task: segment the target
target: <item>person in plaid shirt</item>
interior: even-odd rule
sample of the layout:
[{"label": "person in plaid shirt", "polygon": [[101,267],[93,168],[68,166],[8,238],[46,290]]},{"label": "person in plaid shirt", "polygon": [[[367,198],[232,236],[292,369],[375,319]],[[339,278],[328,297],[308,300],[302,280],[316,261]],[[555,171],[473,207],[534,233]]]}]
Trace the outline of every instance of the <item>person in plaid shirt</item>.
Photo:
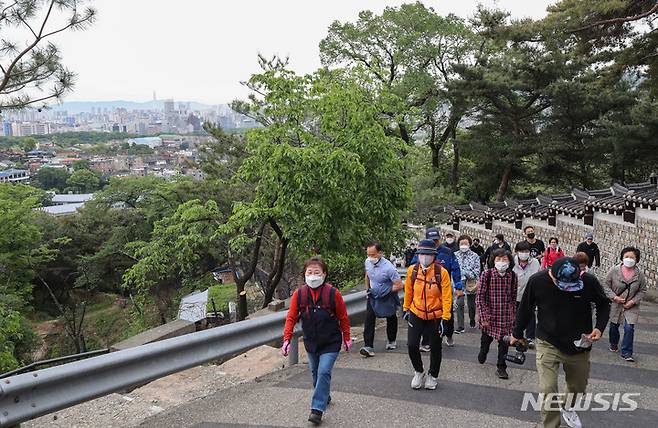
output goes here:
[{"label": "person in plaid shirt", "polygon": [[514,261],[511,253],[503,249],[497,249],[490,255],[494,262],[494,267],[486,270],[482,273],[476,299],[480,326],[482,331],[480,351],[478,355],[478,362],[484,365],[491,343],[495,338],[498,342],[497,376],[502,379],[508,379],[507,367],[505,359],[509,346],[504,340],[504,336],[511,336],[516,316],[516,303],[518,279],[513,270]]}]

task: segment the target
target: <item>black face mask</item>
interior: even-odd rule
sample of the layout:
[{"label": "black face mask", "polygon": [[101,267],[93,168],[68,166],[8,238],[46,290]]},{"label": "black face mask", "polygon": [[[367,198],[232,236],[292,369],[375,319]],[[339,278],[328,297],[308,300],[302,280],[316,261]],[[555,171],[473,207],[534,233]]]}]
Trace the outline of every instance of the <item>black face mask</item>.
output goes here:
[{"label": "black face mask", "polygon": [[534,239],[536,235],[534,234],[536,233],[528,233],[527,236],[529,239]]}]

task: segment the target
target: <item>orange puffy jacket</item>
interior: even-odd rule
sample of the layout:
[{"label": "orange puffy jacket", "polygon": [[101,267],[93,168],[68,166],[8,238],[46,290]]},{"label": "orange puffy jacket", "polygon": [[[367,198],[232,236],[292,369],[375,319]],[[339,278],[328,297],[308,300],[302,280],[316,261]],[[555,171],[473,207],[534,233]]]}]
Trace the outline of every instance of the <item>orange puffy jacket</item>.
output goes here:
[{"label": "orange puffy jacket", "polygon": [[[441,319],[448,320],[451,318],[452,299],[452,288],[449,272],[436,261],[424,271],[419,265],[414,264],[408,268],[407,276],[405,282],[405,290],[403,310],[410,310],[418,317],[425,320]],[[437,283],[436,269],[440,269],[440,283]],[[417,268],[416,278],[414,283],[412,283],[413,275]]]}]

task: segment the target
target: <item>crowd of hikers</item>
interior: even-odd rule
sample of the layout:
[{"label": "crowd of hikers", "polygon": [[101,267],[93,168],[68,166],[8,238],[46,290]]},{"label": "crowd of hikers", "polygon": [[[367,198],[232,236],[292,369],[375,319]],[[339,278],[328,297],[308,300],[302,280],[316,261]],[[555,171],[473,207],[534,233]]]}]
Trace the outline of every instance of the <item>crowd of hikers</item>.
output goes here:
[{"label": "crowd of hikers", "polygon": [[[562,420],[570,427],[579,427],[582,423],[573,408],[577,394],[584,393],[589,378],[591,345],[600,339],[609,322],[609,350],[629,362],[633,362],[633,337],[641,302],[647,290],[647,281],[639,266],[641,251],[630,245],[619,252],[619,263],[612,267],[601,283],[592,269],[601,265],[600,251],[589,232],[573,256],[567,256],[556,237],[549,237],[547,246],[537,237],[532,226],[524,228],[525,239],[512,247],[500,233],[486,250],[479,240],[466,235],[442,234],[435,228],[427,228],[424,239],[410,245],[404,255],[404,265],[407,271],[404,283],[394,262],[386,257],[381,244],[373,241],[367,245],[364,265],[367,305],[363,336],[364,343],[358,352],[365,358],[375,357],[374,343],[376,318],[386,318],[386,351],[397,350],[398,310],[402,307],[402,318],[407,328],[407,351],[414,372],[410,388],[433,390],[438,387],[444,341],[449,348],[456,344],[453,335],[465,333],[467,311],[469,329],[480,329],[480,347],[476,359],[481,364],[485,364],[492,341],[497,343],[496,377],[508,380],[507,361],[521,363],[525,360],[524,351],[535,348],[539,390],[545,396],[558,392],[558,373],[561,365],[566,377],[567,398],[561,405],[560,411],[541,410],[543,427],[559,427]],[[330,388],[332,370],[341,348],[348,352],[352,345],[346,307],[339,291],[328,282],[329,270],[322,258],[316,257],[305,261],[303,283],[293,294],[286,322],[281,353],[288,356],[295,324],[300,320],[314,388],[309,421],[316,425],[321,423],[323,414],[331,401]],[[429,369],[425,370],[421,352],[429,353]],[[399,290],[404,290],[404,299],[399,298]]]}]

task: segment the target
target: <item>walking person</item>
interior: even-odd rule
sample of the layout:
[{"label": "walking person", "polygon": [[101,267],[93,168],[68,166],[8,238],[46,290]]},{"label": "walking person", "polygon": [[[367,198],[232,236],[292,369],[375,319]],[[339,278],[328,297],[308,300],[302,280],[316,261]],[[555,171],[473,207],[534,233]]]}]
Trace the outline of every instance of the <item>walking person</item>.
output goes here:
[{"label": "walking person", "polygon": [[503,337],[511,335],[516,315],[516,302],[518,283],[517,277],[513,270],[514,262],[511,253],[502,249],[497,249],[491,254],[494,264],[494,268],[485,270],[482,274],[477,294],[477,304],[480,326],[482,331],[480,349],[478,356],[478,362],[484,365],[492,340],[498,340],[497,370],[496,375],[501,379],[509,379],[505,357],[507,354],[509,346]]},{"label": "walking person", "polygon": [[[463,295],[463,285],[461,279],[461,273],[459,265],[454,253],[446,246],[441,244],[441,236],[439,232],[436,228],[428,228],[426,232],[426,239],[433,241],[437,251],[435,258],[448,272],[451,279],[454,292],[454,299],[458,298]],[[446,345],[450,347],[454,346],[454,341],[453,337],[454,329],[454,317],[451,316],[445,326],[444,333],[446,340]],[[422,344],[420,348],[422,352],[430,352],[430,343],[429,338],[423,337]],[[414,264],[418,262],[418,256],[415,256],[412,262]]]},{"label": "walking person", "polygon": [[459,245],[456,241],[454,233],[450,232],[447,232],[445,236],[445,245],[449,248],[455,253],[460,250],[459,249]]},{"label": "walking person", "polygon": [[[570,427],[582,426],[579,417],[573,409],[574,401],[563,403],[559,410],[551,408],[551,400],[558,391],[558,377],[561,364],[566,378],[567,392],[575,395],[585,393],[590,371],[590,356],[591,344],[599,340],[608,322],[610,311],[610,303],[596,277],[588,273],[581,275],[577,262],[572,258],[557,259],[550,269],[541,271],[530,278],[520,304],[510,345],[514,345],[518,340],[523,338],[523,331],[537,307],[537,317],[536,362],[539,380],[539,391],[543,397],[541,417],[544,428],[556,428],[560,426],[561,414]],[[592,303],[596,309],[596,328],[592,328]]]},{"label": "walking person", "polygon": [[565,257],[563,250],[558,246],[559,242],[558,238],[552,236],[549,240],[549,246],[546,251],[542,260],[542,269],[550,269],[555,262],[559,259]]},{"label": "walking person", "polygon": [[416,246],[415,242],[412,242],[406,250],[405,253],[405,267],[406,267],[410,266],[411,262],[411,261],[414,257],[416,252]]},{"label": "walking person", "polygon": [[476,324],[476,296],[478,281],[481,272],[480,257],[476,253],[471,250],[472,240],[470,236],[466,235],[461,235],[458,240],[459,246],[459,250],[455,255],[459,264],[462,278],[462,283],[464,287],[466,296],[456,297],[456,308],[457,326],[455,331],[455,335],[464,332],[464,299],[466,299],[466,304],[468,308],[469,320],[469,324],[471,328],[475,328]]},{"label": "walking person", "polygon": [[[424,240],[419,243],[418,254],[418,263],[409,267],[405,281],[405,290],[403,307],[405,320],[408,324],[408,353],[415,372],[411,384],[412,389],[424,388],[432,390],[437,388],[442,355],[442,336],[445,325],[451,316],[452,302],[452,289],[448,272],[436,259],[436,249],[433,240]],[[430,370],[425,375],[420,349],[421,336],[430,340]]]},{"label": "walking person", "polygon": [[625,247],[621,253],[621,264],[613,267],[608,273],[604,283],[606,294],[611,301],[610,326],[609,335],[610,351],[617,352],[619,348],[620,337],[619,328],[623,324],[624,335],[621,345],[621,358],[629,362],[634,362],[633,353],[634,328],[639,318],[640,304],[647,291],[647,280],[644,274],[637,266],[640,260],[640,250],[634,247]]},{"label": "walking person", "polygon": [[482,258],[482,262],[485,267],[485,269],[493,266],[493,262],[490,257],[493,251],[500,249],[503,249],[511,253],[511,248],[509,244],[505,240],[504,234],[497,234],[491,246],[487,248]]},{"label": "walking person", "polygon": [[530,257],[537,259],[540,263],[543,257],[546,248],[545,243],[541,240],[536,238],[536,235],[534,227],[530,225],[524,227],[523,231],[526,237],[525,241],[529,244],[530,248]]},{"label": "walking person", "polygon": [[600,250],[598,246],[593,239],[593,235],[590,231],[585,234],[585,241],[580,243],[577,248],[577,252],[583,252],[587,254],[589,259],[588,268],[590,269],[593,267],[597,268],[601,266],[600,254]]},{"label": "walking person", "polygon": [[[532,256],[530,245],[527,241],[522,241],[516,244],[515,249],[514,265],[513,270],[517,276],[518,286],[516,301],[516,307],[517,311],[526,288],[529,279],[541,269],[540,263],[536,258]],[[527,340],[530,348],[534,347],[536,320],[536,315],[533,313],[529,320],[528,324],[524,328],[525,332],[524,336]]]},{"label": "walking person", "polygon": [[371,357],[375,356],[374,347],[375,326],[377,318],[386,318],[387,343],[386,350],[393,350],[397,349],[396,339],[398,326],[397,309],[400,305],[398,293],[402,288],[402,282],[396,267],[383,256],[382,245],[378,242],[370,242],[367,247],[367,258],[365,262],[365,282],[367,293],[367,310],[364,325],[364,344],[359,353],[365,357]]},{"label": "walking person", "polygon": [[301,317],[304,343],[312,375],[314,390],[311,402],[311,412],[307,420],[315,425],[320,425],[324,413],[331,398],[330,393],[332,369],[342,346],[347,353],[351,349],[350,326],[345,304],[339,291],[327,282],[328,270],[324,261],[317,256],[304,261],[304,284],[293,292],[286,320],[283,344],[280,351],[285,357],[289,354],[294,327]]},{"label": "walking person", "polygon": [[[471,250],[478,255],[478,257],[482,260],[485,250],[481,244],[480,243],[480,239],[476,238],[473,238],[473,243],[471,247]],[[484,266],[481,260],[480,264],[480,271],[484,270]]]},{"label": "walking person", "polygon": [[577,252],[574,256],[574,258],[578,264],[581,272],[581,275],[589,271],[588,264],[589,266],[589,258],[586,252]]}]

